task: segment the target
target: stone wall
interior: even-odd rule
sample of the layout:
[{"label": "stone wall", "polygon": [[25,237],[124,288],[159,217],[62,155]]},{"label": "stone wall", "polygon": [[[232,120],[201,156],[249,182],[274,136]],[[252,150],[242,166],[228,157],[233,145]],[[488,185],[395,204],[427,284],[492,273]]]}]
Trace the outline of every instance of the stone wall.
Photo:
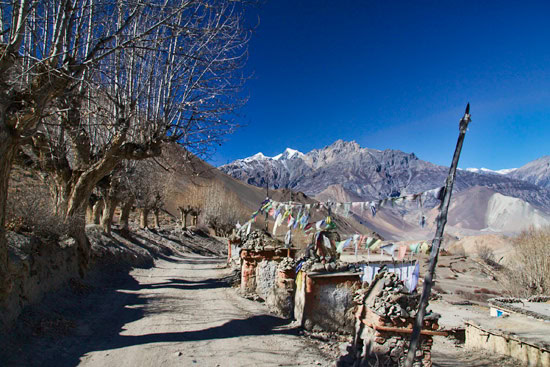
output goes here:
[{"label": "stone wall", "polygon": [[267,300],[274,293],[276,286],[278,262],[276,261],[269,261],[264,259],[258,263],[255,270],[256,288],[255,290],[257,295],[261,297],[263,300]]},{"label": "stone wall", "polygon": [[[47,241],[40,238],[13,232],[7,232],[7,237],[9,249],[9,270],[13,280],[13,286],[7,298],[0,306],[0,334],[10,328],[18,318],[25,306],[39,302],[45,294],[68,285],[70,280],[80,278],[78,268],[77,245],[73,239],[67,239],[59,241],[51,240]],[[154,263],[154,257],[159,254],[168,255],[170,250],[162,246],[158,246],[149,242],[137,244],[125,240],[114,232],[110,235],[105,235],[99,227],[92,225],[85,228],[90,245],[91,254],[89,266],[89,271],[99,270],[106,266],[112,268],[126,269],[132,267],[151,267]]]},{"label": "stone wall", "polygon": [[[243,249],[240,251],[241,265],[241,292],[246,295],[253,295],[266,302],[266,305],[275,313],[283,317],[292,318],[293,310],[292,301],[294,297],[295,287],[294,274],[294,262],[293,257],[297,249],[279,249],[263,248],[262,250],[256,251],[249,249]],[[291,257],[285,256],[290,254]]]},{"label": "stone wall", "polygon": [[293,318],[294,302],[294,297],[296,288],[294,278],[295,274],[294,270],[281,270],[279,265],[277,273],[276,285],[273,292],[270,297],[267,298],[267,305],[279,315],[286,318]]},{"label": "stone wall", "polygon": [[465,348],[470,349],[478,349],[482,348],[489,351],[513,357],[521,361],[529,366],[546,367],[550,367],[550,349],[545,347],[524,341],[511,335],[492,330],[487,330],[471,322],[466,322],[466,339]]},{"label": "stone wall", "polygon": [[9,328],[17,318],[25,306],[39,301],[45,293],[58,288],[72,278],[78,276],[77,244],[71,239],[60,242],[44,242],[38,238],[12,232],[8,232],[7,236],[9,248],[9,268],[13,281],[13,286],[6,301],[0,306],[0,331]]},{"label": "stone wall", "polygon": [[297,290],[294,299],[295,306],[294,309],[295,317],[304,328],[308,330],[321,329],[319,330],[342,332],[352,334],[354,322],[353,309],[354,309],[353,298],[354,291],[359,287],[359,274],[347,272],[331,273],[310,273],[299,271],[297,278]]}]

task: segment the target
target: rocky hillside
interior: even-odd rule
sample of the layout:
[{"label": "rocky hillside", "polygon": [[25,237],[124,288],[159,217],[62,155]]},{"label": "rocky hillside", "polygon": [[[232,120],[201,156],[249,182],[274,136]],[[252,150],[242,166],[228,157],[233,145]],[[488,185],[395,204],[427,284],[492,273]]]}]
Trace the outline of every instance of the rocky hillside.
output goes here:
[{"label": "rocky hillside", "polygon": [[550,156],[543,156],[543,157],[528,163],[520,168],[516,169],[506,175],[509,177],[522,180],[550,189]]},{"label": "rocky hillside", "polygon": [[[289,149],[274,157],[267,157],[260,153],[248,158],[238,160],[220,167],[222,171],[240,180],[256,186],[265,187],[267,179],[271,188],[288,188],[325,199],[341,200],[347,196],[352,200],[371,200],[420,192],[442,186],[448,173],[448,168],[423,161],[411,153],[388,149],[382,151],[374,149],[360,147],[357,143],[339,140],[329,146],[313,150],[305,154]],[[548,181],[547,166],[541,163],[538,175],[530,174],[534,171],[528,165],[507,174],[490,174],[459,170],[454,190],[460,192],[472,187],[479,186],[486,187],[500,194],[521,199],[546,213],[550,213],[550,190],[540,185]]]}]

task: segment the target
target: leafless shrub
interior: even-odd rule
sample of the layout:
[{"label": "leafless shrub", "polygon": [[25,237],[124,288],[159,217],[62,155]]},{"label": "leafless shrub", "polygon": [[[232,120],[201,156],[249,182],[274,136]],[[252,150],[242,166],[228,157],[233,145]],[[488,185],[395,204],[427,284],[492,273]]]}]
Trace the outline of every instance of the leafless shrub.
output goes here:
[{"label": "leafless shrub", "polygon": [[210,186],[202,188],[206,190],[205,200],[202,211],[203,215],[203,223],[214,230],[217,236],[226,236],[231,233],[237,222],[247,220],[249,213],[240,201],[238,197],[235,193],[228,190],[220,183],[216,182],[212,182]]},{"label": "leafless shrub", "polygon": [[495,295],[499,296],[502,294],[496,291],[490,290],[486,288],[480,288],[473,291],[475,292],[473,293],[478,294],[482,294]]},{"label": "leafless shrub", "polygon": [[490,298],[492,297],[487,294],[481,293],[476,293],[459,289],[455,291],[455,294],[458,295],[464,299],[469,301],[484,302],[485,302]]},{"label": "leafless shrub", "polygon": [[521,297],[539,294],[548,294],[550,291],[550,257],[548,254],[548,249],[550,245],[550,226],[538,229],[532,228],[523,232],[512,240],[514,251],[508,262],[508,268],[506,272],[509,283],[508,288],[510,293],[515,296]]},{"label": "leafless shrub", "polygon": [[71,229],[77,220],[83,220],[83,218],[76,217],[65,220],[54,213],[54,209],[49,195],[47,191],[43,186],[37,184],[30,183],[17,187],[9,192],[7,204],[7,219],[6,228],[20,233],[30,233],[44,239],[56,240],[65,235],[69,235]]},{"label": "leafless shrub", "polygon": [[476,246],[476,253],[479,258],[487,264],[489,264],[493,263],[495,258],[493,250],[485,244],[481,244],[477,243]]}]

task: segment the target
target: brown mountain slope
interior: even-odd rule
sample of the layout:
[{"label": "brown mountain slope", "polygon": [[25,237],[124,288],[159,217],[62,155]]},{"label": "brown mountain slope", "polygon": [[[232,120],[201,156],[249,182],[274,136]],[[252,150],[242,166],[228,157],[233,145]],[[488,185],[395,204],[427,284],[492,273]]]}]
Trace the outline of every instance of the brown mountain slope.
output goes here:
[{"label": "brown mountain slope", "polygon": [[[217,184],[221,185],[229,193],[234,193],[239,201],[234,203],[236,210],[244,211],[249,214],[238,220],[242,223],[249,218],[250,214],[255,211],[266,197],[266,190],[235,179],[200,159],[191,155],[177,145],[164,148],[163,159],[164,164],[174,170],[175,184],[168,195],[165,204],[165,209],[175,217],[179,217],[177,208],[184,203],[178,200],[178,195],[193,185],[198,185],[204,187]],[[359,223],[354,217],[344,218],[334,214],[338,230],[343,235],[356,234],[370,234],[372,230]],[[269,197],[274,200],[283,202],[291,200],[302,203],[313,203],[317,201],[299,192],[292,192],[288,189],[269,189]],[[265,228],[264,218],[259,216],[254,226],[260,228]],[[313,215],[312,220],[319,220],[328,214],[320,211]],[[271,231],[273,225],[273,221],[270,217],[268,227]],[[286,226],[282,226],[277,232],[284,234],[282,227],[286,230]]]}]

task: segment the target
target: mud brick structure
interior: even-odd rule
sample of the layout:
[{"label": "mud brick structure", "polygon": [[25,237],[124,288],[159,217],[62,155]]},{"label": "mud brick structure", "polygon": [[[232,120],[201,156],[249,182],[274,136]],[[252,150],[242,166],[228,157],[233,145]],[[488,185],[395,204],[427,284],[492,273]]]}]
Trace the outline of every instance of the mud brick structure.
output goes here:
[{"label": "mud brick structure", "polygon": [[242,249],[240,253],[241,263],[241,290],[246,293],[256,293],[258,285],[258,278],[262,277],[262,272],[258,272],[258,266],[265,267],[268,263],[275,262],[273,265],[276,272],[277,264],[287,257],[294,258],[297,249],[293,248],[286,249],[282,248],[266,248],[258,251],[249,249]]},{"label": "mud brick structure", "polygon": [[351,334],[353,331],[353,294],[360,286],[360,274],[348,271],[344,272],[307,272],[301,271],[297,274],[296,283],[296,293],[294,303],[294,313],[295,319],[299,321],[302,327],[308,330],[319,328],[326,331],[345,332]]},{"label": "mud brick structure", "polygon": [[[395,274],[385,272],[378,275],[371,284],[369,288],[358,291],[355,300],[359,305],[356,314],[355,335],[353,347],[357,365],[362,366],[378,365],[383,366],[400,366],[406,358],[417,310],[419,297],[416,292],[410,293]],[[432,367],[431,354],[433,336],[438,335],[447,336],[447,331],[439,331],[438,319],[441,315],[429,313],[425,316],[421,336],[420,346],[417,350],[414,367]]]}]

